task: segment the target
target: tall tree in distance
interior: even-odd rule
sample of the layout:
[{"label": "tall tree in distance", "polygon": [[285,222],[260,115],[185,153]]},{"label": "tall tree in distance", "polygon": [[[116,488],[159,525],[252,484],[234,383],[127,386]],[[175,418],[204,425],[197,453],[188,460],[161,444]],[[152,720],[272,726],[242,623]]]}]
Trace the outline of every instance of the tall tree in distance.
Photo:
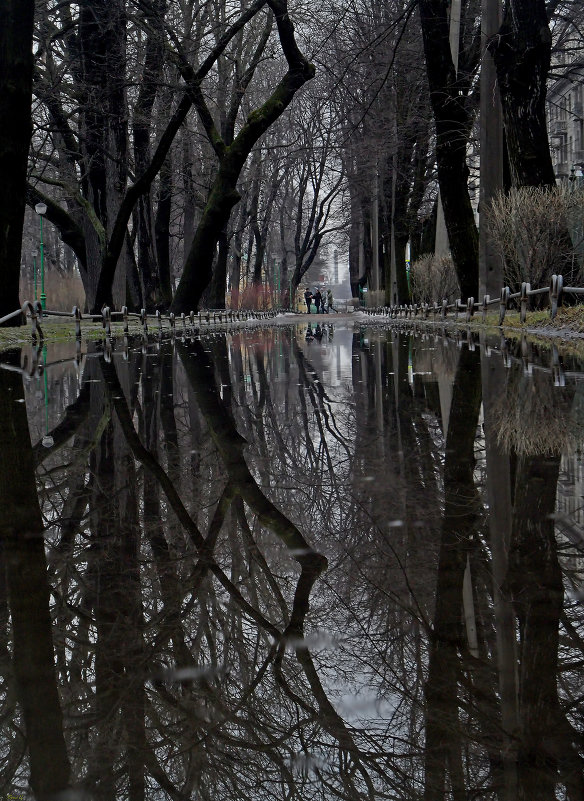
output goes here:
[{"label": "tall tree in distance", "polygon": [[25,205],[27,161],[32,128],[31,121],[31,108],[33,65],[32,41],[35,4],[33,0],[0,0],[0,121],[0,173],[2,177],[2,191],[0,195],[0,267],[3,290],[0,294],[0,317],[15,311],[19,306],[19,287],[21,244]]}]

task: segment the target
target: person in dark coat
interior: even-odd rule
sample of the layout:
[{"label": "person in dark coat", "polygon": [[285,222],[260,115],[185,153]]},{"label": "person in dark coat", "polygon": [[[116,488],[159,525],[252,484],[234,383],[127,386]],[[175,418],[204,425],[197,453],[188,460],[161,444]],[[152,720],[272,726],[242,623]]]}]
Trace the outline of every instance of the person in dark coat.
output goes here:
[{"label": "person in dark coat", "polygon": [[321,311],[321,307],[323,303],[323,300],[322,295],[319,288],[317,288],[315,293],[313,297],[316,308],[316,312],[318,313]]},{"label": "person in dark coat", "polygon": [[305,301],[307,305],[307,313],[310,314],[310,308],[313,298],[312,294],[308,288],[304,291],[304,295]]}]

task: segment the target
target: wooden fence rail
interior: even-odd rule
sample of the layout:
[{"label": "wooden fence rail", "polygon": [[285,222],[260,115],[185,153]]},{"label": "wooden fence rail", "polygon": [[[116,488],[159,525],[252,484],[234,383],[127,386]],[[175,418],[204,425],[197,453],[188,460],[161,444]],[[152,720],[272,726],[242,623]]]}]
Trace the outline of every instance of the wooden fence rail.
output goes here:
[{"label": "wooden fence rail", "polygon": [[440,302],[416,304],[373,307],[364,309],[365,313],[371,315],[382,315],[394,318],[411,318],[420,316],[424,319],[428,319],[432,315],[434,319],[445,320],[450,311],[454,313],[454,319],[458,318],[459,313],[464,313],[468,323],[479,309],[482,313],[482,320],[485,321],[489,308],[497,305],[499,309],[499,327],[503,324],[508,309],[512,301],[518,301],[521,322],[526,322],[531,298],[540,295],[548,294],[550,303],[549,308],[550,318],[554,319],[564,294],[579,295],[584,295],[584,287],[563,286],[563,276],[554,274],[551,278],[550,286],[536,289],[532,289],[529,283],[523,281],[520,292],[511,293],[509,286],[502,287],[499,297],[495,298],[485,294],[481,303],[477,303],[473,297],[468,298],[466,304],[460,299],[450,303],[445,299]]},{"label": "wooden fence rail", "polygon": [[105,334],[111,336],[111,324],[114,319],[123,321],[123,334],[129,333],[129,323],[131,319],[139,320],[144,334],[148,334],[150,324],[160,333],[165,329],[175,333],[178,323],[184,334],[189,328],[191,333],[197,328],[218,326],[251,320],[262,320],[275,317],[281,310],[255,311],[211,309],[198,312],[191,311],[188,316],[183,313],[178,317],[172,313],[164,315],[159,311],[149,315],[144,308],[140,313],[130,312],[125,306],[119,311],[112,310],[105,305],[99,315],[89,314],[83,315],[77,305],[69,312],[42,309],[40,301],[25,301],[20,309],[0,318],[0,324],[19,318],[30,320],[32,341],[44,340],[41,322],[44,317],[56,317],[74,320],[76,338],[80,339],[82,335],[81,320],[101,322]]}]

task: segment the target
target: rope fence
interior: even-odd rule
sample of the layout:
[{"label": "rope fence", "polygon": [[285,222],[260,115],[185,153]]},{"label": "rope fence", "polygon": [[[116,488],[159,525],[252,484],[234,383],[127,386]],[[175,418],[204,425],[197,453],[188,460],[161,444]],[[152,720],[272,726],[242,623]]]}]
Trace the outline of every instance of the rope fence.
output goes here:
[{"label": "rope fence", "polygon": [[464,314],[468,323],[479,309],[482,313],[482,321],[485,322],[490,307],[499,306],[499,327],[503,324],[507,312],[512,302],[516,301],[519,308],[521,323],[526,322],[530,304],[530,298],[537,296],[548,294],[550,303],[549,311],[552,321],[556,316],[563,294],[584,295],[584,287],[563,286],[563,276],[554,274],[551,278],[550,286],[532,290],[529,282],[523,282],[520,291],[512,293],[507,285],[502,288],[499,297],[491,299],[489,295],[484,295],[482,303],[477,303],[472,296],[465,303],[460,299],[450,303],[445,299],[440,302],[403,305],[383,306],[364,308],[364,312],[369,315],[381,315],[393,318],[412,318],[420,316],[424,319],[428,319],[432,315],[434,320],[438,319],[445,320],[452,311],[456,320],[460,312]]}]

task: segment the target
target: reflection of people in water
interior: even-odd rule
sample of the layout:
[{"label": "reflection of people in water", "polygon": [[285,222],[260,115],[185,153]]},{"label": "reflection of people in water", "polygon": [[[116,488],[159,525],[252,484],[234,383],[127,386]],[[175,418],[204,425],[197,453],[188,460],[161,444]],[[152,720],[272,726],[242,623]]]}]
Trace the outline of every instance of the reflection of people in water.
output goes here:
[{"label": "reflection of people in water", "polygon": [[307,341],[311,341],[315,338],[314,337],[311,325],[309,322],[307,329],[305,337]]},{"label": "reflection of people in water", "polygon": [[314,333],[314,338],[318,339],[319,341],[322,340],[323,335],[323,331],[321,328],[320,324],[317,324]]}]

